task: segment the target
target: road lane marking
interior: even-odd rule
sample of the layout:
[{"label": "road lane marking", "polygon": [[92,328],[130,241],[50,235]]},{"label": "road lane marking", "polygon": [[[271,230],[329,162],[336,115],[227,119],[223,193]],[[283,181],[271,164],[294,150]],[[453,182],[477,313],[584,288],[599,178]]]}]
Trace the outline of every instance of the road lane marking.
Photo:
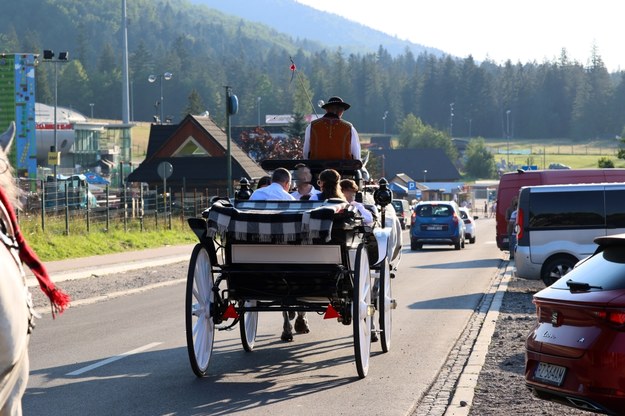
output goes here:
[{"label": "road lane marking", "polygon": [[65,374],[68,376],[77,376],[94,369],[111,363],[119,360],[131,355],[139,353],[145,351],[163,343],[161,342],[154,342],[124,353],[119,354],[104,360],[95,363],[72,372]]}]

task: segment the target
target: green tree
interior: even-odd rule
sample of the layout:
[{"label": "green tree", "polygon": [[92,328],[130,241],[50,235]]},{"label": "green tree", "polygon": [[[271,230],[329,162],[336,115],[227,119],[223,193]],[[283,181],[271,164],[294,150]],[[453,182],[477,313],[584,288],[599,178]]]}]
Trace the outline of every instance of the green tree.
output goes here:
[{"label": "green tree", "polygon": [[614,164],[612,160],[610,158],[606,157],[602,157],[598,159],[598,167],[601,168],[614,168]]},{"label": "green tree", "polygon": [[204,104],[200,95],[196,89],[192,89],[192,90],[188,97],[188,103],[181,115],[184,118],[188,114],[198,115],[203,113],[208,110]]},{"label": "green tree", "polygon": [[475,139],[470,140],[466,150],[466,156],[467,160],[465,165],[466,173],[472,177],[477,178],[492,178],[496,177],[496,167],[493,154],[487,149],[483,138],[480,137]]},{"label": "green tree", "polygon": [[413,148],[439,148],[443,150],[452,162],[456,161],[458,157],[457,150],[448,135],[425,124],[418,118],[412,114],[408,114],[400,124],[399,139],[400,147]]}]

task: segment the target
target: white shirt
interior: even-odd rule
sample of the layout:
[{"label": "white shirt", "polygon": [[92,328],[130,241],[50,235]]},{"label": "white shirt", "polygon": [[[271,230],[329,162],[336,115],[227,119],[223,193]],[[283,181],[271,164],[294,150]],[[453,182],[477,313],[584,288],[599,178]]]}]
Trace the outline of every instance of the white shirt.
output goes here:
[{"label": "white shirt", "polygon": [[[309,193],[303,195],[309,195],[310,195],[312,200],[312,196],[321,193],[321,191],[315,188],[311,185],[308,185],[312,188]],[[297,190],[291,193],[291,194],[295,199],[299,200],[303,196],[299,191],[300,190]]]},{"label": "white shirt", "polygon": [[255,190],[252,194],[249,200],[296,200],[292,195],[285,191],[282,185],[278,183],[271,183],[269,186]]},{"label": "white shirt", "polygon": [[[351,147],[350,151],[354,158],[354,159],[361,160],[361,147],[359,138],[358,134],[356,130],[352,124],[351,131]],[[308,159],[309,157],[308,155],[310,151],[310,133],[311,125],[309,124],[305,131],[304,143],[303,148],[303,155],[304,159]]]}]

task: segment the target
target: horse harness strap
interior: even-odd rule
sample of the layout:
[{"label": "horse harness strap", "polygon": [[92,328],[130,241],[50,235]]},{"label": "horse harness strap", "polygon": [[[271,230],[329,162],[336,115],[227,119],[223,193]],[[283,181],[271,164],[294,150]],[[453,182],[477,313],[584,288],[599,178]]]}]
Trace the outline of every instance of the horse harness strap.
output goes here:
[{"label": "horse harness strap", "polygon": [[16,239],[15,235],[15,231],[13,227],[8,213],[4,204],[0,203],[0,239],[7,249],[11,253],[15,260],[23,277],[24,273],[21,260],[19,258],[19,246]]},{"label": "horse harness strap", "polygon": [[5,245],[7,249],[11,254],[15,261],[24,285],[24,288],[27,306],[29,311],[28,326],[27,334],[31,334],[35,326],[35,318],[40,318],[40,314],[36,312],[31,294],[27,287],[25,279],[25,272],[19,254],[20,247],[15,236],[15,230],[11,221],[7,210],[3,203],[0,202],[0,237],[1,243]]}]

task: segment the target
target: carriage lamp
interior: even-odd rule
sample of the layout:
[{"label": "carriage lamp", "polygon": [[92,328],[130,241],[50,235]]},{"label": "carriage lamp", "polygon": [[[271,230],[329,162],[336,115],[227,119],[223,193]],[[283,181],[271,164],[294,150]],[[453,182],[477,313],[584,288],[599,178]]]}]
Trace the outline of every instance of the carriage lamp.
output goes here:
[{"label": "carriage lamp", "polygon": [[392,191],[388,187],[388,182],[385,178],[381,178],[378,183],[379,187],[374,193],[374,201],[382,207],[384,207],[392,202],[393,196]]},{"label": "carriage lamp", "polygon": [[251,196],[252,192],[250,188],[250,183],[248,179],[244,177],[242,177],[239,182],[240,186],[239,190],[236,194],[235,200],[248,200]]}]

